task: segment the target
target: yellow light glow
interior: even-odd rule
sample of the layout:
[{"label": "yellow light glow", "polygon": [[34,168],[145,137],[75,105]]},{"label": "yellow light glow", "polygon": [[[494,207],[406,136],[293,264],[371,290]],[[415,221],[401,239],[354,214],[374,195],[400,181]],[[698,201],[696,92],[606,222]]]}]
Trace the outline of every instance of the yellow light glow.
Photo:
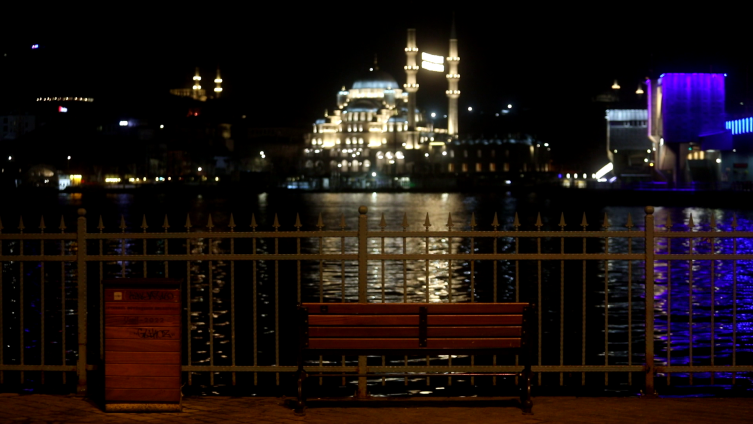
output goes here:
[{"label": "yellow light glow", "polygon": [[220,87],[218,87],[213,90],[216,92],[221,92],[224,90]]},{"label": "yellow light glow", "polygon": [[200,81],[201,79],[201,77],[199,76],[195,76],[194,75],[193,80]]},{"label": "yellow light glow", "polygon": [[218,78],[213,81],[216,83],[221,83],[224,81],[220,78]]},{"label": "yellow light glow", "polygon": [[423,51],[421,57],[423,61],[426,61],[438,64],[440,64],[444,63],[444,57],[439,55],[435,55],[424,52]]},{"label": "yellow light glow", "polygon": [[444,72],[445,70],[444,65],[431,62],[427,61],[422,61],[422,68],[430,71],[439,72]]},{"label": "yellow light glow", "polygon": [[106,179],[105,177],[105,182],[108,183],[119,183],[121,180],[121,178],[115,177],[107,177]]}]

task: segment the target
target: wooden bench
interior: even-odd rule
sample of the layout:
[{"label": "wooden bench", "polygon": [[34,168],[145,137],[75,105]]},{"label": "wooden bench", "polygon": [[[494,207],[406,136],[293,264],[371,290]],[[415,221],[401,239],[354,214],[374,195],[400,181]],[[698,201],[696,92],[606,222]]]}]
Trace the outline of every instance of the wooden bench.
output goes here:
[{"label": "wooden bench", "polygon": [[[519,375],[521,390],[521,405],[524,413],[531,413],[531,344],[535,315],[535,306],[527,303],[302,303],[298,309],[299,337],[298,362],[298,397],[295,409],[296,413],[303,413],[305,398],[303,392],[303,383],[307,376],[331,376],[343,375],[328,373],[308,374],[303,367],[304,353],[348,355],[383,355],[518,354],[524,369],[519,373],[485,373],[419,374],[426,375],[460,376],[467,375]],[[349,376],[372,377],[388,374],[345,374]],[[418,374],[393,374],[389,376],[400,375],[418,376]]]}]

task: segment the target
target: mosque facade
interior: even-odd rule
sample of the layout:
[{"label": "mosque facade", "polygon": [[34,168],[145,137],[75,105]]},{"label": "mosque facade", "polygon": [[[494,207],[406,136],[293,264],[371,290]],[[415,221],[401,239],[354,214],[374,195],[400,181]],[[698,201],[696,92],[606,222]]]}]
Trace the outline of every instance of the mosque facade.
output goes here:
[{"label": "mosque facade", "polygon": [[[423,176],[450,175],[461,176],[513,172],[548,171],[548,148],[529,138],[518,140],[504,139],[463,140],[459,135],[458,113],[459,85],[460,76],[458,66],[460,61],[455,26],[453,21],[447,56],[443,57],[421,52],[421,63],[419,67],[415,29],[408,29],[406,48],[405,83],[401,85],[393,76],[381,70],[376,62],[367,72],[356,77],[349,89],[343,86],[336,96],[336,107],[314,123],[311,132],[305,135],[305,146],[300,164],[303,176],[316,188],[354,188],[415,187],[415,181]],[[420,69],[446,73],[448,106],[447,128],[434,127],[432,119],[427,119],[417,106],[416,98],[419,91],[416,75]]]}]

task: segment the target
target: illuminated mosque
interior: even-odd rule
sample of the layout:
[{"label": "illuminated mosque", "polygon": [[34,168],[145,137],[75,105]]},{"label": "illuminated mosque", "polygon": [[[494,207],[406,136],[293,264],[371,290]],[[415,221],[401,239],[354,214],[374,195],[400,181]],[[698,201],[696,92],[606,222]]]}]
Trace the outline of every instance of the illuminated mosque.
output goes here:
[{"label": "illuminated mosque", "polygon": [[[501,180],[503,184],[510,184],[509,179],[522,178],[524,172],[549,172],[549,144],[537,142],[527,135],[519,139],[465,139],[460,136],[458,124],[459,75],[458,66],[460,62],[455,24],[453,19],[446,57],[420,51],[420,63],[415,29],[407,29],[405,83],[401,85],[389,74],[379,69],[377,62],[364,74],[356,78],[350,89],[343,87],[337,94],[337,108],[314,123],[312,131],[305,135],[305,146],[300,164],[303,176],[315,189],[344,188],[437,188],[441,185],[446,188],[463,184],[478,184]],[[448,83],[445,93],[448,99],[447,128],[434,127],[434,120],[426,116],[417,108],[416,97],[419,91],[419,85],[416,78],[419,71],[443,72]]]},{"label": "illuminated mosque", "polygon": [[[206,89],[202,87],[202,79],[198,66],[192,79],[193,84],[191,88],[185,88],[171,89],[169,94],[182,97],[189,97],[195,100],[202,101],[206,101],[208,98]],[[222,85],[223,80],[222,80],[219,67],[218,66],[214,83],[215,84],[214,91],[214,98],[219,98],[223,90]]]},{"label": "illuminated mosque", "polygon": [[[418,160],[427,158],[433,154],[447,155],[447,144],[458,138],[458,134],[459,62],[455,26],[453,22],[449,43],[449,55],[445,57],[422,52],[420,68],[417,61],[418,51],[415,29],[408,29],[407,36],[405,73],[407,82],[401,85],[389,74],[379,69],[376,59],[368,72],[357,78],[350,88],[343,87],[337,94],[337,108],[314,123],[312,132],[306,135],[306,148],[304,152],[304,168],[321,175],[352,175],[361,174],[367,177],[394,176],[415,172]],[[437,128],[416,108],[416,97],[420,87],[415,78],[420,69],[445,73],[445,60],[447,65],[448,128]]]}]

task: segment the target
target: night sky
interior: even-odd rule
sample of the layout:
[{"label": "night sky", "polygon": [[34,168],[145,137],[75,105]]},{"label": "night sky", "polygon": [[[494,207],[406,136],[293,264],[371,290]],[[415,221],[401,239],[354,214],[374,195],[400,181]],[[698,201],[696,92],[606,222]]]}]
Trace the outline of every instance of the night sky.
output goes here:
[{"label": "night sky", "polygon": [[[206,83],[213,79],[216,66],[221,66],[226,97],[238,105],[259,126],[307,126],[335,105],[335,94],[344,85],[349,88],[356,76],[367,71],[377,53],[380,68],[404,83],[406,28],[416,28],[419,50],[446,55],[453,11],[438,3],[417,7],[370,2],[335,5],[329,2],[301,8],[288,4],[278,7],[249,4],[246,8],[210,3],[168,10],[131,4],[95,10],[65,6],[55,9],[11,11],[3,18],[19,17],[0,29],[2,61],[0,91],[7,100],[14,94],[90,96],[104,102],[148,98],[166,93],[170,88],[189,87],[195,65],[200,67]],[[529,114],[522,129],[550,142],[572,145],[598,145],[603,129],[589,123],[593,116],[592,97],[608,90],[615,78],[626,93],[633,93],[642,79],[665,72],[727,72],[728,113],[745,111],[739,103],[750,97],[747,85],[751,62],[747,24],[737,25],[729,8],[718,6],[719,13],[706,9],[681,13],[671,8],[649,8],[638,4],[611,6],[512,6],[508,3],[455,8],[460,58],[461,128],[485,129],[474,124],[482,112],[489,117],[511,103],[518,112]],[[418,106],[428,112],[446,113],[445,75],[421,70],[419,76]],[[40,43],[40,51],[29,50],[33,43]],[[473,106],[476,117],[468,115],[467,107]]]}]

